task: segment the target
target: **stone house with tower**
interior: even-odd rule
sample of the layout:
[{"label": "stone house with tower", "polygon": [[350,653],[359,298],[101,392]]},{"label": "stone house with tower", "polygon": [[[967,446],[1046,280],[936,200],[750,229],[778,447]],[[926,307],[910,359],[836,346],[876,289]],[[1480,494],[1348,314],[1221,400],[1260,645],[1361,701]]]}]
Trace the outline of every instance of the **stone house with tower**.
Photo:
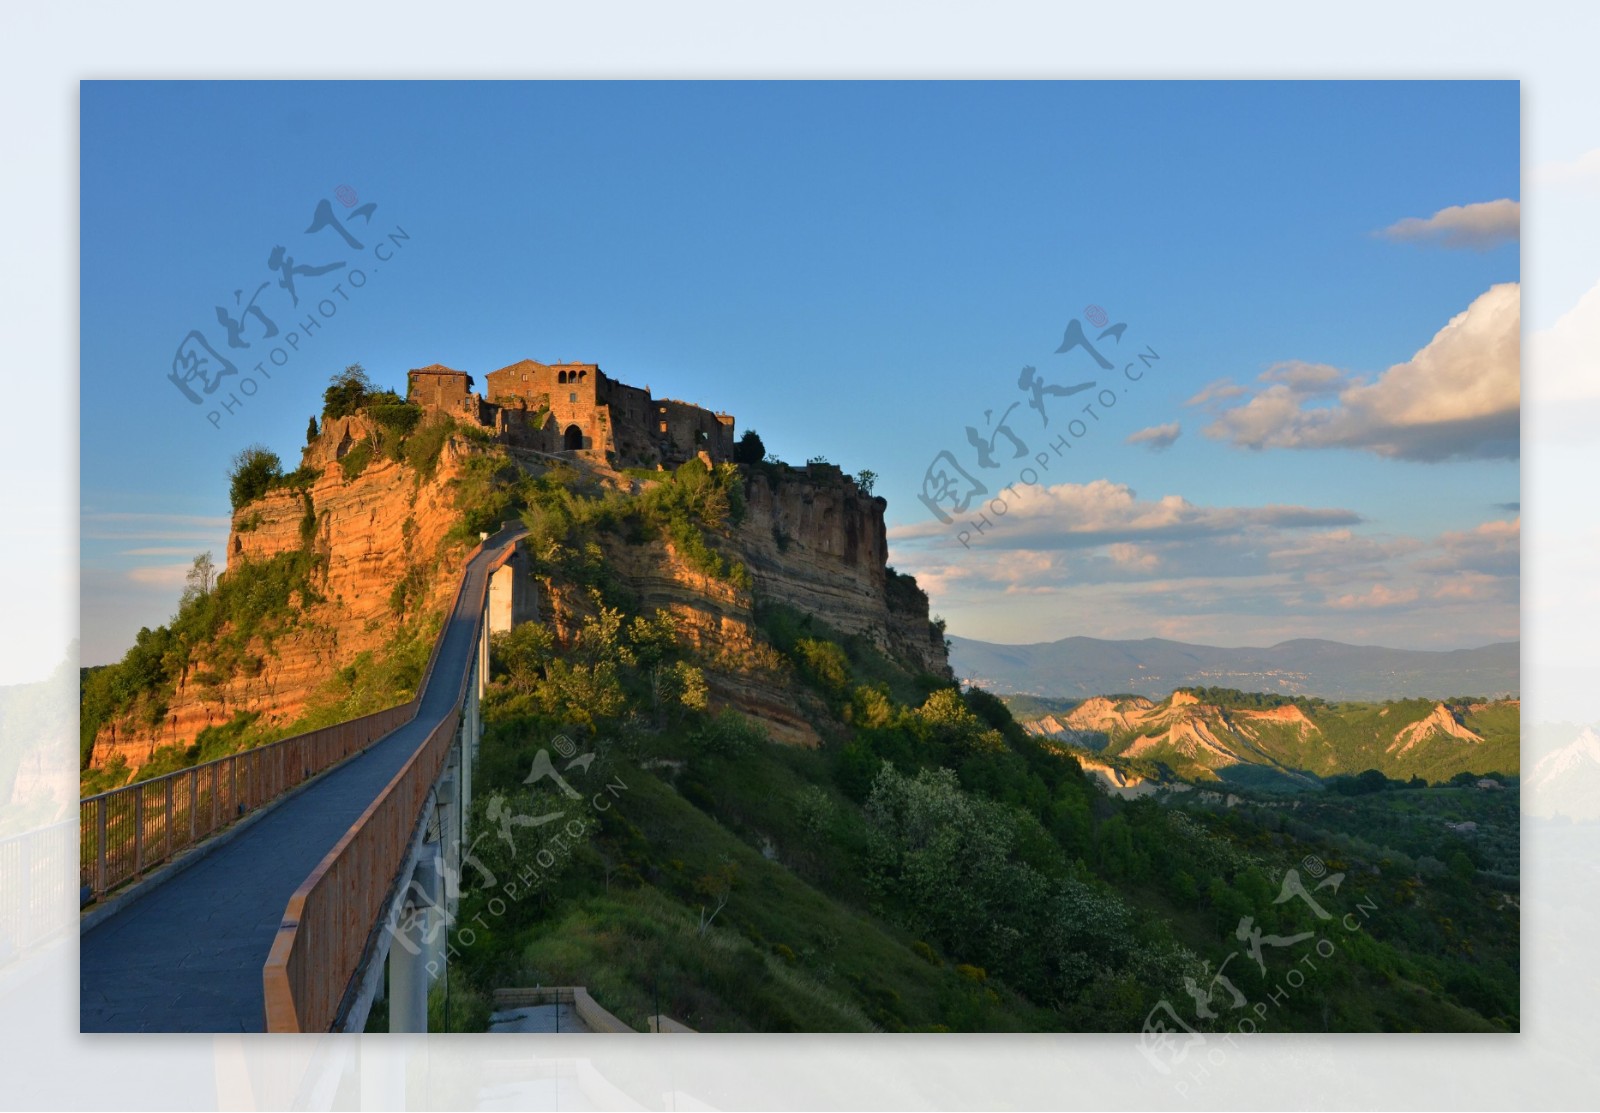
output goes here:
[{"label": "stone house with tower", "polygon": [[409,372],[407,400],[486,429],[508,444],[553,453],[567,453],[620,467],[662,465],[675,466],[704,452],[715,463],[733,458],[735,417],[677,400],[653,397],[648,387],[641,389],[609,377],[594,363],[542,363],[526,359],[486,374],[487,398],[474,392],[470,374],[435,364]]}]

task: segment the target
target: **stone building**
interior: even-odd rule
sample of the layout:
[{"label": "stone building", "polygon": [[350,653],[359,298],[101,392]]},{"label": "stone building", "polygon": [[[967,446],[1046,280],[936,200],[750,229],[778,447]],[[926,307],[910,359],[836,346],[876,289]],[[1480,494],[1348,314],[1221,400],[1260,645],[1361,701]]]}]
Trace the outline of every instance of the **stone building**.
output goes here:
[{"label": "stone building", "polygon": [[437,410],[478,425],[492,424],[492,419],[481,396],[472,391],[473,378],[465,373],[437,364],[411,370],[408,375],[408,400],[431,410]]},{"label": "stone building", "polygon": [[468,374],[435,364],[409,372],[408,397],[411,402],[478,424],[508,443],[547,452],[569,453],[618,466],[677,465],[704,452],[715,463],[733,458],[735,422],[733,416],[672,399],[654,398],[648,388],[637,388],[609,377],[594,363],[544,363],[524,360],[487,373],[487,399],[472,392],[473,380]]}]

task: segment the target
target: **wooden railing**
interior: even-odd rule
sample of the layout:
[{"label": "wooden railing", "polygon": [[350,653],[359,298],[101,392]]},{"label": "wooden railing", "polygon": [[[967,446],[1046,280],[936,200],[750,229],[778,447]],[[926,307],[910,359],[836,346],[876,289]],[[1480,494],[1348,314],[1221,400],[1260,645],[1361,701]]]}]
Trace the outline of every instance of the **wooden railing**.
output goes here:
[{"label": "wooden railing", "polygon": [[80,883],[98,898],[120,885],[141,878],[144,873],[377,741],[416,716],[416,699],[391,708],[83,799],[79,807]]},{"label": "wooden railing", "polygon": [[[262,974],[267,1031],[272,1032],[328,1032],[338,1019],[344,997],[378,932],[408,857],[430,791],[442,772],[462,717],[468,684],[474,675],[490,574],[509,557],[510,549],[486,568],[474,597],[466,602],[473,608],[472,644],[451,708],[400,770],[291,897]],[[469,577],[464,574],[450,616],[460,612]],[[504,532],[469,553],[468,567],[487,544],[500,544]],[[449,631],[449,617],[435,648],[435,658]],[[418,698],[426,693],[434,665],[432,660]]]},{"label": "wooden railing", "polygon": [[360,965],[369,940],[388,903],[398,869],[405,863],[427,796],[442,770],[461,718],[458,706],[441,721],[425,742],[290,899],[263,973],[267,1031],[299,1032],[331,1030],[351,978]]}]

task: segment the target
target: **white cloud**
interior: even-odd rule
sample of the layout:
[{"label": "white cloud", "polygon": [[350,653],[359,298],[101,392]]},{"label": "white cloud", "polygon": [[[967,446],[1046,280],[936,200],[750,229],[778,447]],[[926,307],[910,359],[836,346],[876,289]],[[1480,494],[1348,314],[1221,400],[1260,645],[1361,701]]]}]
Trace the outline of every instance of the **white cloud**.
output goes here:
[{"label": "white cloud", "polygon": [[127,579],[142,586],[167,588],[183,586],[192,565],[188,563],[138,567],[127,571]]},{"label": "white cloud", "polygon": [[1144,572],[1154,572],[1160,565],[1160,558],[1154,553],[1143,547],[1127,543],[1116,543],[1107,547],[1107,554],[1116,565]]},{"label": "white cloud", "polygon": [[1483,250],[1518,239],[1520,232],[1520,203],[1509,199],[1446,207],[1426,218],[1411,217],[1399,221],[1383,230],[1382,234],[1391,240],[1431,244],[1447,248],[1464,248]]},{"label": "white cloud", "polygon": [[1520,517],[1513,520],[1485,522],[1470,530],[1443,533],[1436,542],[1441,554],[1424,563],[1422,567],[1438,570],[1460,571],[1493,576],[1516,576],[1520,571]]},{"label": "white cloud", "polygon": [[[1496,520],[1430,537],[1382,535],[1360,526],[1351,512],[1299,508],[1199,507],[1178,496],[1141,501],[1125,486],[1102,480],[1050,491],[1027,511],[1022,500],[968,549],[895,531],[893,564],[917,577],[955,633],[1005,642],[1055,639],[1069,632],[1109,638],[1171,637],[1211,644],[1265,644],[1295,636],[1403,646],[1469,646],[1519,635],[1520,519]],[[1346,516],[1352,524],[1319,524],[1318,517]]]},{"label": "white cloud", "polygon": [[1173,422],[1139,430],[1125,438],[1128,444],[1144,444],[1154,451],[1161,451],[1171,446],[1181,436],[1181,423]]},{"label": "white cloud", "polygon": [[1231,378],[1222,378],[1207,384],[1196,394],[1185,402],[1184,406],[1200,406],[1241,396],[1249,392],[1246,388],[1232,382]]},{"label": "white cloud", "polygon": [[1600,401],[1600,282],[1593,286],[1549,328],[1531,335],[1529,339],[1530,397],[1538,402]]},{"label": "white cloud", "polygon": [[[1444,327],[1408,361],[1392,366],[1371,383],[1320,364],[1278,364],[1260,377],[1264,385],[1243,405],[1213,409],[1215,418],[1205,435],[1251,449],[1348,447],[1365,449],[1386,457],[1430,461],[1458,458],[1516,458],[1520,448],[1520,288],[1515,282],[1493,286]],[[1309,404],[1317,395],[1336,394],[1335,404]]]},{"label": "white cloud", "polygon": [[1285,361],[1274,365],[1260,376],[1261,382],[1280,383],[1304,395],[1335,393],[1343,386],[1346,380],[1345,374],[1337,368],[1327,364],[1317,364],[1300,361]]},{"label": "white cloud", "polygon": [[174,542],[181,541],[206,541],[226,537],[232,523],[229,517],[151,513],[86,511],[81,515],[81,536],[82,540],[113,541],[145,540]]},{"label": "white cloud", "polygon": [[[1279,505],[1256,507],[1200,507],[1175,494],[1142,501],[1129,486],[1100,478],[1086,484],[1063,484],[1047,487],[1016,487],[1015,506],[973,543],[992,549],[1035,550],[1089,548],[1118,542],[1167,541],[1223,536],[1238,539],[1251,529],[1343,526],[1360,522],[1360,516],[1348,510]],[[951,527],[927,520],[914,525],[893,527],[889,533],[892,542],[951,537]]]},{"label": "white cloud", "polygon": [[1395,589],[1380,583],[1372,586],[1368,591],[1357,594],[1347,594],[1330,600],[1328,606],[1338,609],[1374,609],[1389,608],[1411,603],[1417,600],[1420,594],[1419,590],[1414,587]]}]

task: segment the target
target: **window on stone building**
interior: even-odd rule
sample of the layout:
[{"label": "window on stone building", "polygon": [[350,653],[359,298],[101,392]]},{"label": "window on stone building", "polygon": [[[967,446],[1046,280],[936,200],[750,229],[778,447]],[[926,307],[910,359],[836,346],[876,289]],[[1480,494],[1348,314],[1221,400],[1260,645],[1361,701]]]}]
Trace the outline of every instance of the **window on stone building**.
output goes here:
[{"label": "window on stone building", "polygon": [[569,402],[574,403],[578,402],[578,395],[574,392],[569,394]]}]

